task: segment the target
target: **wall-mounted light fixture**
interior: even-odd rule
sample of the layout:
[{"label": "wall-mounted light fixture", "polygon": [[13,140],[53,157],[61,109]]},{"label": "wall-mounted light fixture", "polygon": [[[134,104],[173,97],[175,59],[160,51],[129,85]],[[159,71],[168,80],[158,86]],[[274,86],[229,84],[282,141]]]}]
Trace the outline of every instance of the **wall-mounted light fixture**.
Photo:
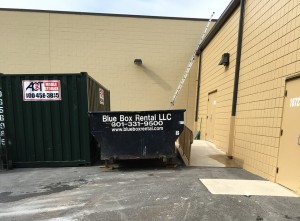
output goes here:
[{"label": "wall-mounted light fixture", "polygon": [[221,62],[220,60],[219,65],[229,66],[229,62],[230,54],[229,53],[225,53],[222,55]]},{"label": "wall-mounted light fixture", "polygon": [[142,65],[142,59],[135,59],[134,62],[134,64],[138,65]]}]

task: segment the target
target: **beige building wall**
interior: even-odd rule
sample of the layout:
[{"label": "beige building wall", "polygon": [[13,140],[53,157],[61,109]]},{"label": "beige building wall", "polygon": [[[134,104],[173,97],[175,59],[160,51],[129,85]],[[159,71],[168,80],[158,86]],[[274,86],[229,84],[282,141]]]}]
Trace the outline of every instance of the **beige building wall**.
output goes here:
[{"label": "beige building wall", "polygon": [[238,99],[235,134],[235,144],[234,155],[244,161],[244,168],[252,172],[270,180],[275,181],[279,146],[284,97],[285,83],[286,77],[295,75],[300,72],[300,18],[299,14],[300,8],[300,1],[246,1],[245,19],[240,77]]},{"label": "beige building wall", "polygon": [[[237,104],[237,109],[233,137],[233,157],[242,161],[243,168],[269,180],[276,181],[276,172],[278,164],[285,86],[287,77],[295,76],[300,73],[300,1],[254,1],[246,0],[240,73]],[[217,101],[214,144],[226,152],[228,147],[229,132],[234,78],[239,15],[239,8],[231,14],[227,21],[205,48],[202,54],[203,58],[201,76],[198,129],[201,128],[201,138],[206,139],[205,135],[206,131],[207,101],[209,91],[217,90]],[[221,58],[221,54],[226,52],[230,53],[230,64],[228,69],[217,65]],[[199,125],[202,117],[202,126]]]},{"label": "beige building wall", "polygon": [[[144,110],[169,109],[171,100],[193,51],[194,51],[207,23],[205,20],[153,18],[122,16],[124,17],[86,14],[72,14],[41,12],[11,11],[0,11],[0,72],[5,73],[68,73],[85,71],[111,91],[111,104],[112,110]],[[187,97],[182,97],[176,101],[176,108],[187,108],[191,101],[195,100],[195,93],[189,93]],[[142,66],[135,65],[133,62],[135,58],[140,58],[144,61]],[[195,70],[191,81],[195,81]],[[187,116],[188,120],[194,116]]]},{"label": "beige building wall", "polygon": [[[200,84],[200,93],[199,108],[197,128],[201,131],[201,139],[207,139],[207,126],[208,94],[213,91],[217,90],[215,119],[214,128],[214,137],[213,142],[221,149],[226,152],[228,151],[229,133],[232,102],[233,89],[236,55],[239,14],[239,9],[237,9],[222,28],[216,35],[202,53],[202,58]],[[230,53],[230,63],[228,67],[224,67],[223,65],[218,65],[224,53]]]},{"label": "beige building wall", "polygon": [[[196,103],[197,83],[199,62],[198,57],[195,57],[195,60],[188,76],[185,81],[181,90],[177,97],[175,102],[174,109],[186,109],[184,116],[185,125],[192,131],[196,130],[195,129],[195,117]],[[182,77],[183,77],[184,71],[183,69],[182,73]],[[179,85],[181,79],[180,79],[177,86]]]}]

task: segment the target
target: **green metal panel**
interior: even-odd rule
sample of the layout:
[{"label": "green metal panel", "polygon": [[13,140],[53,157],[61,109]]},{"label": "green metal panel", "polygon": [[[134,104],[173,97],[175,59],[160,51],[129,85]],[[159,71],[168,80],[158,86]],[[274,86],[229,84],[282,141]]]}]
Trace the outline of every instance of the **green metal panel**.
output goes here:
[{"label": "green metal panel", "polygon": [[[90,139],[87,110],[99,111],[101,110],[110,111],[110,102],[109,91],[96,82],[85,73],[78,74],[4,74],[0,75],[0,79],[2,87],[4,103],[6,130],[6,144],[9,155],[14,167],[58,166],[65,166],[88,165],[91,163],[90,156]],[[61,100],[41,101],[23,101],[23,95],[22,80],[38,81],[36,80],[60,80]],[[105,104],[99,104],[99,87],[103,88],[105,92]]]},{"label": "green metal panel", "polygon": [[9,165],[7,148],[6,143],[6,132],[4,114],[5,114],[4,109],[3,94],[3,90],[2,83],[0,80],[0,170],[7,169],[8,169],[10,165]]},{"label": "green metal panel", "polygon": [[[89,76],[88,79],[88,98],[89,96],[88,102],[89,100],[88,106],[88,110],[89,112],[96,111],[103,111],[110,110],[110,91]],[[104,94],[104,99],[102,98],[100,98],[100,91],[101,89]]]}]

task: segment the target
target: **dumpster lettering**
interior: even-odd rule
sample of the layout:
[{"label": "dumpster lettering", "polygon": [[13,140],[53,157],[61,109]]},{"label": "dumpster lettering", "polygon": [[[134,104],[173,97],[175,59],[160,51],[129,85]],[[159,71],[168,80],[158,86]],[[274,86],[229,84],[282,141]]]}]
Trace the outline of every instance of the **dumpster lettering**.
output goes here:
[{"label": "dumpster lettering", "polygon": [[124,122],[145,122],[164,121],[170,121],[172,118],[170,113],[169,114],[165,114],[141,115],[137,114],[133,117],[134,116],[129,116],[121,115],[115,116],[103,115],[102,117],[102,121],[105,122],[119,122],[117,121]]},{"label": "dumpster lettering", "polygon": [[124,127],[122,128],[112,128],[112,132],[128,132],[143,131],[163,131],[164,128],[162,127],[140,127],[136,128],[134,127],[132,128],[128,127]]},{"label": "dumpster lettering", "polygon": [[23,91],[23,100],[26,101],[42,101],[57,100],[61,100],[60,80],[24,80],[22,81]]},{"label": "dumpster lettering", "polygon": [[123,126],[122,127],[126,126],[131,127],[150,126],[163,126],[163,121],[152,121],[136,122],[138,121],[130,122],[118,122],[115,121],[111,122],[111,127],[119,127]]},{"label": "dumpster lettering", "polygon": [[102,121],[105,122],[116,122],[117,121],[117,117],[111,117],[107,115],[103,115],[102,117]]},{"label": "dumpster lettering", "polygon": [[121,122],[126,121],[127,122],[132,121],[132,117],[130,116],[128,116],[120,115],[120,121],[123,121]]},{"label": "dumpster lettering", "polygon": [[135,114],[135,121],[150,121],[148,120],[152,121],[156,121],[157,118],[156,115],[157,114],[151,115],[142,116],[137,114],[136,116]]},{"label": "dumpster lettering", "polygon": [[166,120],[170,121],[172,118],[171,119],[171,114],[169,113],[167,114],[159,114],[159,120]]},{"label": "dumpster lettering", "polygon": [[115,115],[106,114],[102,115],[102,122],[111,127],[113,132],[118,132],[123,131],[121,132],[134,131],[159,131],[164,130],[164,122],[173,120],[172,119],[172,114],[170,113],[153,113],[147,114],[136,113],[132,114],[113,114]]}]

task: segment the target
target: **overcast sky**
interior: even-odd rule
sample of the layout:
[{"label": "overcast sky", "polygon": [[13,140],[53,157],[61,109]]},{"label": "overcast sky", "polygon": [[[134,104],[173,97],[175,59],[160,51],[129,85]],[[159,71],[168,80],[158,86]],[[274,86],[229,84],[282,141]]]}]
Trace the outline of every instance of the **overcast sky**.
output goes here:
[{"label": "overcast sky", "polygon": [[231,1],[232,0],[0,0],[0,8],[12,8],[31,9],[52,10],[67,11],[86,12],[105,13],[120,14],[143,15],[160,16],[177,17],[200,18],[209,18],[213,12],[215,12],[214,19],[217,19],[223,12]]}]

